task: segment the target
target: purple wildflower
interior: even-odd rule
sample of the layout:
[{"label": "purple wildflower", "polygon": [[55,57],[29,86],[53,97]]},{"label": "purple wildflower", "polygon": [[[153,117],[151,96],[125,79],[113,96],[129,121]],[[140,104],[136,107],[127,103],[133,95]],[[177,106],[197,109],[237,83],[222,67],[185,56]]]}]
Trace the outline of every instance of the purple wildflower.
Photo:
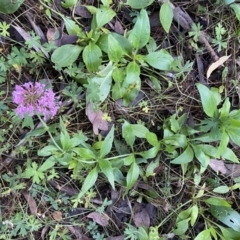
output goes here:
[{"label": "purple wildflower", "polygon": [[17,85],[15,87],[15,91],[13,91],[13,102],[19,106],[16,109],[16,114],[20,116],[22,118],[24,118],[25,114],[29,114],[27,115],[32,116],[35,114],[39,114],[44,116],[44,120],[45,120],[52,117],[56,115],[58,110],[60,106],[60,102],[55,101],[55,93],[50,89],[46,89],[46,85],[38,82],[34,83],[30,82],[28,82],[22,85],[23,86]]}]

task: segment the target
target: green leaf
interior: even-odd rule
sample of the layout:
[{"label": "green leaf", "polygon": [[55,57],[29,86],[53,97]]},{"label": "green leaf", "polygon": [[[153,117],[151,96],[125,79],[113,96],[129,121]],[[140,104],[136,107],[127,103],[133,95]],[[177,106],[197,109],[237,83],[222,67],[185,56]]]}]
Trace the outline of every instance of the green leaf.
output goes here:
[{"label": "green leaf", "polygon": [[191,145],[194,151],[195,155],[197,159],[201,164],[204,169],[206,169],[208,167],[210,159],[209,156],[206,155],[198,145],[193,145],[193,144]]},{"label": "green leaf", "polygon": [[67,33],[70,35],[78,35],[83,34],[82,31],[82,30],[76,23],[76,22],[63,16],[62,17],[63,19],[66,27]]},{"label": "green leaf", "polygon": [[176,227],[177,225],[177,230],[176,228],[173,232],[177,235],[183,235],[188,229],[189,228],[188,223],[190,219],[191,218],[186,218],[188,219],[185,219],[181,221],[177,222]]},{"label": "green leaf", "polygon": [[239,162],[238,158],[235,154],[230,148],[226,148],[225,150],[221,155],[223,158],[231,161],[235,163],[239,163]]},{"label": "green leaf", "polygon": [[98,70],[100,65],[102,61],[101,56],[102,58],[102,52],[100,48],[93,42],[90,42],[84,49],[82,54],[84,63],[85,63],[88,70],[88,71],[93,72],[99,71]]},{"label": "green leaf", "polygon": [[131,44],[128,39],[127,39],[123,36],[119,34],[112,32],[111,34],[118,42],[122,48],[125,53],[126,54],[131,55],[133,46]]},{"label": "green leaf", "polygon": [[123,97],[124,99],[123,105],[127,105],[133,101],[137,96],[141,87],[140,70],[140,68],[138,64],[134,61],[132,62],[130,62],[127,67],[127,74],[125,79],[122,85],[124,93],[125,93]]},{"label": "green leaf", "polygon": [[110,34],[108,36],[108,56],[110,60],[110,61],[118,63],[121,59],[123,54],[123,51],[120,45],[116,39]]},{"label": "green leaf", "polygon": [[39,167],[38,171],[43,172],[44,172],[49,169],[53,167],[55,165],[56,161],[55,162],[55,157],[52,156],[50,157]]},{"label": "green leaf", "polygon": [[234,229],[229,228],[225,228],[221,226],[218,225],[218,226],[221,230],[223,235],[225,238],[225,240],[239,240],[240,238],[240,232],[236,231],[232,230]]},{"label": "green leaf", "polygon": [[227,207],[231,207],[231,205],[224,199],[213,197],[211,197],[207,199],[206,198],[205,202],[211,205],[222,206]]},{"label": "green leaf", "polygon": [[25,0],[1,0],[0,3],[0,13],[9,14],[11,14],[18,10],[18,9],[24,1]]},{"label": "green leaf", "polygon": [[60,67],[66,67],[72,65],[78,58],[83,48],[84,47],[81,47],[76,45],[66,44],[56,49],[53,53],[51,57],[51,61]]},{"label": "green leaf", "polygon": [[193,155],[194,157],[193,151],[189,145],[184,152],[179,156],[170,162],[173,164],[184,164],[192,161],[193,159]]},{"label": "green leaf", "polygon": [[61,2],[62,7],[67,8],[73,7],[76,3],[77,5],[78,0],[66,0]]},{"label": "green leaf", "polygon": [[222,206],[218,206],[210,205],[210,211],[213,216],[226,225],[234,230],[238,232],[240,232],[240,214],[236,211],[229,207]]},{"label": "green leaf", "polygon": [[173,11],[170,5],[169,1],[165,1],[161,7],[159,14],[160,14],[160,21],[164,29],[167,33],[169,33],[170,27],[172,23],[173,19]]},{"label": "green leaf", "polygon": [[220,146],[219,144],[218,150],[218,154],[221,155],[224,153],[227,148],[229,141],[229,137],[227,133],[225,132],[227,131],[223,131],[221,135]]},{"label": "green leaf", "polygon": [[96,157],[95,153],[91,150],[86,148],[79,147],[78,149],[78,153],[80,157],[86,160],[88,160],[95,159]]},{"label": "green leaf", "polygon": [[213,192],[221,194],[225,194],[226,193],[230,191],[228,190],[230,190],[228,186],[220,186],[218,187],[214,189],[213,188]]},{"label": "green leaf", "polygon": [[234,3],[229,6],[233,9],[238,20],[240,21],[240,4]]},{"label": "green leaf", "polygon": [[124,195],[126,195],[129,190],[131,189],[138,179],[140,172],[140,171],[139,167],[135,161],[131,164],[131,166],[127,174],[126,181],[127,186],[125,187],[127,187]]},{"label": "green leaf", "polygon": [[93,187],[96,182],[98,175],[98,171],[97,167],[94,167],[89,173],[84,181],[83,185],[82,186],[81,192],[78,194],[78,198],[81,199],[88,190],[92,187]]},{"label": "green leaf", "polygon": [[239,138],[240,134],[240,129],[238,128],[232,128],[230,125],[226,130],[226,131],[228,134],[230,138],[233,142],[239,146],[240,146],[240,136]]},{"label": "green leaf", "polygon": [[157,147],[159,146],[159,142],[156,134],[151,132],[146,132],[146,139],[152,146]]},{"label": "green leaf", "polygon": [[149,18],[145,9],[141,9],[140,13],[137,18],[137,20],[133,28],[130,32],[128,38],[128,39],[132,45],[136,50],[138,50],[145,46],[148,42],[150,37],[150,27]]},{"label": "green leaf", "polygon": [[204,240],[202,239],[207,240],[212,240],[211,236],[210,231],[211,230],[207,229],[199,233],[195,239],[193,240]]},{"label": "green leaf", "polygon": [[46,146],[40,150],[38,150],[38,156],[49,156],[51,155],[55,152],[59,152],[59,150],[56,146],[52,145],[47,145],[49,146]]},{"label": "green leaf", "polygon": [[132,148],[133,148],[133,144],[135,140],[135,136],[134,136],[132,131],[131,124],[126,121],[124,121],[124,124],[122,126],[122,135],[128,145]]},{"label": "green leaf", "polygon": [[198,217],[199,211],[198,207],[199,206],[195,205],[193,207],[192,205],[191,212],[191,218],[190,222],[191,226],[195,226],[193,225],[195,224]]},{"label": "green leaf", "polygon": [[230,103],[229,98],[226,98],[223,105],[219,110],[220,114],[220,119],[225,119],[229,116],[231,104]]},{"label": "green leaf", "polygon": [[100,102],[103,102],[108,96],[111,88],[112,82],[112,62],[107,63],[109,64],[101,71],[97,73],[99,74],[91,80],[93,84],[94,83],[97,84],[99,93],[99,98]]},{"label": "green leaf", "polygon": [[107,160],[103,159],[99,159],[98,162],[101,170],[107,178],[113,189],[115,189],[114,181],[115,177],[114,179],[114,174],[113,169],[110,162]]},{"label": "green leaf", "polygon": [[154,68],[155,68],[159,70],[163,70],[168,71],[171,69],[172,62],[174,61],[174,59],[166,50],[162,49],[160,51],[149,53],[150,54],[146,55],[145,60],[148,64]]},{"label": "green leaf", "polygon": [[158,157],[155,161],[151,161],[151,162],[148,166],[146,170],[146,177],[153,176],[155,176],[154,170],[158,167],[159,167],[159,159]]},{"label": "green leaf", "polygon": [[127,0],[127,3],[126,4],[130,5],[132,8],[137,9],[141,9],[146,7],[152,4],[154,0],[136,0],[138,1],[134,0]]},{"label": "green leaf", "polygon": [[217,102],[213,94],[205,85],[197,83],[196,85],[200,94],[202,106],[203,106],[203,109],[207,116],[212,117],[213,117],[215,112],[217,109]]},{"label": "green leaf", "polygon": [[112,19],[116,14],[112,9],[108,7],[102,6],[102,7],[97,9],[96,16],[96,18],[97,28],[101,28],[103,26],[107,23],[111,21]]},{"label": "green leaf", "polygon": [[100,158],[102,158],[106,156],[111,150],[114,138],[114,124],[106,137],[103,142],[100,150]]}]

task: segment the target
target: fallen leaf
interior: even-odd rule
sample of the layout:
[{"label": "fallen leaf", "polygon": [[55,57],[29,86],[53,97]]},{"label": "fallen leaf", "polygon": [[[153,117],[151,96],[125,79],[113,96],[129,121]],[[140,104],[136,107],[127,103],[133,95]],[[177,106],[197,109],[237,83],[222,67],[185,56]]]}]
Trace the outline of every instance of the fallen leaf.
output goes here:
[{"label": "fallen leaf", "polygon": [[124,235],[120,236],[114,237],[108,237],[107,240],[124,240]]},{"label": "fallen leaf", "polygon": [[92,15],[85,6],[81,5],[76,7],[74,12],[75,14],[84,18],[88,18],[86,19],[92,18]]},{"label": "fallen leaf", "polygon": [[109,217],[105,214],[101,214],[97,212],[93,212],[89,214],[88,213],[87,217],[93,219],[93,221],[102,226],[106,226],[108,225]]},{"label": "fallen leaf", "polygon": [[22,191],[22,194],[26,200],[29,207],[31,213],[35,216],[37,216],[37,206],[36,202],[33,198],[29,193],[30,192],[24,191]]},{"label": "fallen leaf", "polygon": [[227,56],[224,56],[220,58],[219,59],[219,60],[211,64],[207,71],[207,79],[209,78],[212,72],[220,66],[222,66],[222,64],[228,60],[231,55]]},{"label": "fallen leaf", "polygon": [[42,229],[41,234],[41,238],[42,240],[46,239],[45,235],[47,232],[49,228],[49,226],[46,226]]},{"label": "fallen leaf", "polygon": [[52,214],[53,219],[59,222],[62,220],[62,212],[58,211],[54,211]]},{"label": "fallen leaf", "polygon": [[98,109],[95,112],[91,103],[88,103],[86,110],[86,114],[88,117],[93,126],[93,130],[94,134],[98,135],[99,134],[99,130],[102,130],[107,131],[108,129],[108,121],[104,120],[103,119],[103,115],[104,115],[102,111]]},{"label": "fallen leaf", "polygon": [[215,172],[220,173],[226,176],[230,176],[235,178],[240,176],[240,164],[228,164],[221,160],[210,159],[209,165]]},{"label": "fallen leaf", "polygon": [[135,213],[133,217],[134,225],[135,223],[136,227],[146,227],[148,229],[150,225],[150,218],[148,212],[147,213],[146,209],[143,208],[140,212]]},{"label": "fallen leaf", "polygon": [[120,22],[118,21],[116,21],[114,25],[114,29],[116,33],[123,35],[124,34],[124,30]]}]

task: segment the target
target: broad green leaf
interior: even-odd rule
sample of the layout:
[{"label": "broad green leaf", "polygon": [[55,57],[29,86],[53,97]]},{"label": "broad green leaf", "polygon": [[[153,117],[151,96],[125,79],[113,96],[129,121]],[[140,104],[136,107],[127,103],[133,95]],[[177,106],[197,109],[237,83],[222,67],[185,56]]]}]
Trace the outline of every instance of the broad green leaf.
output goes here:
[{"label": "broad green leaf", "polygon": [[233,9],[238,20],[240,21],[240,4],[234,3],[229,6]]},{"label": "broad green leaf", "polygon": [[84,181],[83,185],[82,186],[81,192],[78,194],[78,198],[81,199],[88,190],[92,187],[93,187],[96,182],[98,175],[98,171],[97,167],[94,167],[89,173]]},{"label": "broad green leaf", "polygon": [[193,159],[193,151],[189,145],[184,152],[176,158],[170,162],[173,164],[184,164],[192,161]]},{"label": "broad green leaf", "polygon": [[206,198],[205,202],[211,205],[221,206],[230,207],[232,206],[224,199],[213,197],[211,197],[207,199]]},{"label": "broad green leaf", "polygon": [[238,158],[235,154],[230,148],[226,148],[225,151],[220,155],[225,159],[226,159],[235,163],[239,163],[239,162]]},{"label": "broad green leaf", "polygon": [[101,103],[102,102],[108,97],[111,87],[112,83],[112,62],[107,63],[109,64],[101,71],[97,73],[99,74],[91,80],[93,83],[97,84],[98,88],[99,92],[100,91],[99,95],[99,99]]},{"label": "broad green leaf", "polygon": [[209,144],[198,144],[198,148],[199,146],[205,154],[211,157],[216,158],[217,158],[218,154],[217,156],[217,148]]},{"label": "broad green leaf", "polygon": [[127,143],[125,143],[121,140],[119,140],[115,138],[114,139],[114,145],[116,150],[119,155],[127,154],[130,153],[129,149],[126,144]]},{"label": "broad green leaf", "polygon": [[230,190],[228,186],[220,186],[218,187],[214,189],[213,188],[213,192],[221,194],[225,194],[226,193],[230,191],[228,190]]},{"label": "broad green leaf", "polygon": [[78,58],[83,48],[84,47],[81,47],[76,45],[66,44],[56,49],[53,53],[51,57],[51,61],[60,67],[64,67],[71,66]]},{"label": "broad green leaf", "polygon": [[145,9],[141,9],[140,13],[137,18],[137,20],[133,28],[130,32],[128,38],[128,39],[132,45],[136,50],[138,50],[145,46],[148,42],[150,37],[150,27],[149,18]]},{"label": "broad green leaf", "polygon": [[127,3],[125,3],[129,5],[134,9],[141,9],[146,7],[153,3],[154,0],[127,0]]},{"label": "broad green leaf", "polygon": [[165,138],[163,139],[165,144],[168,145],[172,145],[178,147],[185,148],[187,145],[187,139],[185,135],[181,134],[175,134],[175,135],[167,137],[163,137]]},{"label": "broad green leaf", "polygon": [[211,230],[207,229],[199,233],[195,239],[193,240],[212,240],[211,236],[210,231]]},{"label": "broad green leaf", "polygon": [[24,1],[25,0],[1,0],[0,3],[0,13],[9,14],[11,14],[18,10],[18,9]]},{"label": "broad green leaf", "polygon": [[100,158],[102,158],[106,156],[111,150],[114,138],[114,124],[106,137],[103,142],[100,150]]},{"label": "broad green leaf", "polygon": [[124,124],[122,126],[122,135],[128,145],[132,148],[133,148],[133,144],[135,140],[135,137],[132,130],[131,124],[126,121],[124,121]]},{"label": "broad green leaf", "polygon": [[138,64],[134,61],[132,62],[130,62],[127,67],[127,74],[125,79],[122,85],[125,95],[124,93],[123,99],[124,97],[123,105],[127,105],[133,101],[137,96],[141,87],[140,70],[140,68]]},{"label": "broad green leaf", "polygon": [[127,192],[131,189],[138,179],[140,172],[140,171],[139,167],[135,161],[134,161],[131,166],[127,174],[126,181],[126,185],[127,183],[125,194],[127,194]]},{"label": "broad green leaf", "polygon": [[239,146],[240,146],[240,136],[239,138],[240,134],[240,128],[232,128],[231,126],[227,128],[226,131],[228,134],[230,138],[233,142]]},{"label": "broad green leaf", "polygon": [[95,153],[91,150],[86,148],[78,147],[80,148],[76,148],[78,149],[78,153],[80,157],[86,160],[88,160],[95,159],[96,157]]},{"label": "broad green leaf", "polygon": [[153,147],[151,148],[146,151],[141,152],[137,153],[145,159],[151,159],[155,157],[156,157],[156,156],[159,152],[159,147],[161,146],[157,145],[159,146]]},{"label": "broad green leaf", "polygon": [[123,51],[117,40],[110,34],[108,36],[108,56],[110,60],[110,61],[118,63],[121,59],[123,54]]},{"label": "broad green leaf", "polygon": [[129,166],[135,161],[135,157],[134,154],[132,154],[123,159],[124,163],[124,166]]},{"label": "broad green leaf", "polygon": [[43,172],[44,172],[49,169],[53,167],[55,165],[56,161],[54,157],[53,156],[49,157],[39,168],[38,171]]},{"label": "broad green leaf", "polygon": [[113,169],[110,162],[107,160],[103,159],[99,159],[98,162],[99,166],[101,170],[107,178],[113,189],[115,189],[114,180],[114,174]]},{"label": "broad green leaf", "polygon": [[131,55],[133,47],[129,41],[128,39],[127,39],[123,36],[119,34],[112,32],[111,34],[118,42],[126,54]]},{"label": "broad green leaf", "polygon": [[195,205],[191,208],[191,218],[190,222],[191,226],[195,226],[193,225],[195,224],[198,217],[199,211],[198,207],[199,206]]},{"label": "broad green leaf", "polygon": [[71,145],[70,137],[67,131],[66,130],[62,130],[60,134],[60,140],[63,151],[66,151],[70,150],[72,146]]},{"label": "broad green leaf", "polygon": [[84,49],[82,54],[84,63],[85,63],[88,70],[88,71],[93,72],[97,72],[102,61],[101,56],[102,58],[102,53],[101,49],[95,44],[96,43],[90,42]]},{"label": "broad green leaf", "polygon": [[147,133],[146,131],[146,138],[148,142],[149,143],[153,146],[155,147],[159,146],[159,142],[156,134],[148,131]]},{"label": "broad green leaf", "polygon": [[77,5],[78,0],[65,0],[61,2],[62,7],[67,8],[73,7],[76,3]]},{"label": "broad green leaf", "polygon": [[202,106],[203,106],[203,109],[207,116],[212,117],[213,117],[215,112],[217,109],[217,102],[213,94],[205,85],[197,83],[196,85],[200,94]]},{"label": "broad green leaf", "polygon": [[223,235],[225,238],[225,240],[239,240],[240,238],[240,233],[239,231],[235,231],[231,228],[226,228],[218,225],[218,226],[221,230]]},{"label": "broad green leaf", "polygon": [[46,146],[40,150],[38,150],[38,156],[49,156],[51,155],[55,152],[59,152],[59,150],[56,146],[52,145],[47,145],[49,146]]},{"label": "broad green leaf", "polygon": [[219,147],[218,148],[218,154],[220,155],[224,154],[224,153],[227,148],[229,141],[229,137],[227,133],[225,132],[227,131],[223,131],[222,134]]},{"label": "broad green leaf", "polygon": [[236,211],[229,207],[221,206],[210,205],[210,211],[213,216],[223,223],[229,227],[230,227],[234,230],[238,232],[240,232],[240,214]]},{"label": "broad green leaf", "polygon": [[189,228],[188,223],[191,218],[186,218],[188,219],[185,219],[181,221],[177,222],[176,227],[177,225],[177,229],[173,230],[173,232],[177,235],[183,235],[188,229]]},{"label": "broad green leaf", "polygon": [[148,64],[154,68],[155,68],[159,70],[163,70],[168,71],[171,69],[172,62],[174,61],[174,59],[166,50],[162,49],[160,51],[149,53],[150,54],[146,55],[145,60]]},{"label": "broad green leaf", "polygon": [[159,167],[159,159],[158,157],[155,161],[151,161],[151,162],[148,166],[146,170],[146,177],[153,176],[155,176],[154,170],[158,167]]},{"label": "broad green leaf", "polygon": [[219,110],[220,114],[220,119],[225,119],[229,116],[231,104],[230,103],[229,98],[226,98],[223,105]]},{"label": "broad green leaf", "polygon": [[97,28],[101,28],[103,26],[107,23],[111,21],[112,19],[116,14],[112,9],[108,7],[102,6],[102,7],[97,9],[96,16],[96,18]]},{"label": "broad green leaf", "polygon": [[169,33],[170,27],[172,23],[173,19],[173,11],[170,5],[169,1],[165,1],[161,7],[159,14],[160,14],[160,21],[164,29],[167,33]]},{"label": "broad green leaf", "polygon": [[76,22],[63,16],[62,17],[63,19],[66,27],[67,33],[70,35],[76,35],[83,34],[82,31],[82,30],[76,23]]},{"label": "broad green leaf", "polygon": [[201,164],[204,169],[206,169],[208,167],[210,159],[209,156],[206,155],[198,145],[193,145],[193,144],[191,145],[194,151],[195,155],[197,159]]},{"label": "broad green leaf", "polygon": [[146,127],[140,124],[131,124],[133,134],[137,137],[140,138],[146,138],[146,135],[149,131]]}]

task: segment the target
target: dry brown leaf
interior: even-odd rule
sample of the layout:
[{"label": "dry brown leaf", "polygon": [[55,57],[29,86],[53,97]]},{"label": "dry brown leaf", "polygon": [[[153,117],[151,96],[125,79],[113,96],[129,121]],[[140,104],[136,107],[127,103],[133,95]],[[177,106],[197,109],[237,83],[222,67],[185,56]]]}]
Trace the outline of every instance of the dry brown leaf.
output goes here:
[{"label": "dry brown leaf", "polygon": [[93,221],[102,226],[106,226],[108,225],[109,217],[105,214],[101,214],[97,212],[93,212],[89,214],[88,213],[87,217],[93,219]]},{"label": "dry brown leaf", "polygon": [[215,172],[220,173],[226,176],[231,176],[235,178],[240,176],[240,164],[227,164],[223,162],[225,161],[219,160],[211,159],[209,163],[209,165]]},{"label": "dry brown leaf", "polygon": [[229,59],[231,55],[227,56],[224,56],[220,58],[219,59],[219,60],[211,64],[207,71],[207,79],[209,78],[212,72],[220,66]]},{"label": "dry brown leaf", "polygon": [[62,212],[58,211],[54,211],[52,214],[53,219],[59,222],[62,220]]},{"label": "dry brown leaf", "polygon": [[150,218],[148,212],[144,209],[141,210],[141,211],[134,214],[133,218],[134,224],[138,227],[146,227],[148,229],[150,225]]},{"label": "dry brown leaf", "polygon": [[29,207],[31,213],[35,216],[37,216],[37,206],[36,202],[33,198],[29,193],[30,192],[24,191],[22,191],[22,194],[26,200]]},{"label": "dry brown leaf", "polygon": [[124,240],[124,235],[120,236],[114,237],[108,237],[107,240]]},{"label": "dry brown leaf", "polygon": [[86,108],[86,114],[88,117],[93,126],[93,130],[94,134],[98,135],[99,134],[99,130],[102,130],[107,131],[108,129],[108,123],[107,121],[102,119],[103,117],[103,113],[102,111],[98,109],[95,112],[93,109],[93,105],[90,103],[89,102]]},{"label": "dry brown leaf", "polygon": [[42,229],[41,234],[41,238],[42,240],[46,239],[45,235],[49,228],[49,226],[46,226]]}]

